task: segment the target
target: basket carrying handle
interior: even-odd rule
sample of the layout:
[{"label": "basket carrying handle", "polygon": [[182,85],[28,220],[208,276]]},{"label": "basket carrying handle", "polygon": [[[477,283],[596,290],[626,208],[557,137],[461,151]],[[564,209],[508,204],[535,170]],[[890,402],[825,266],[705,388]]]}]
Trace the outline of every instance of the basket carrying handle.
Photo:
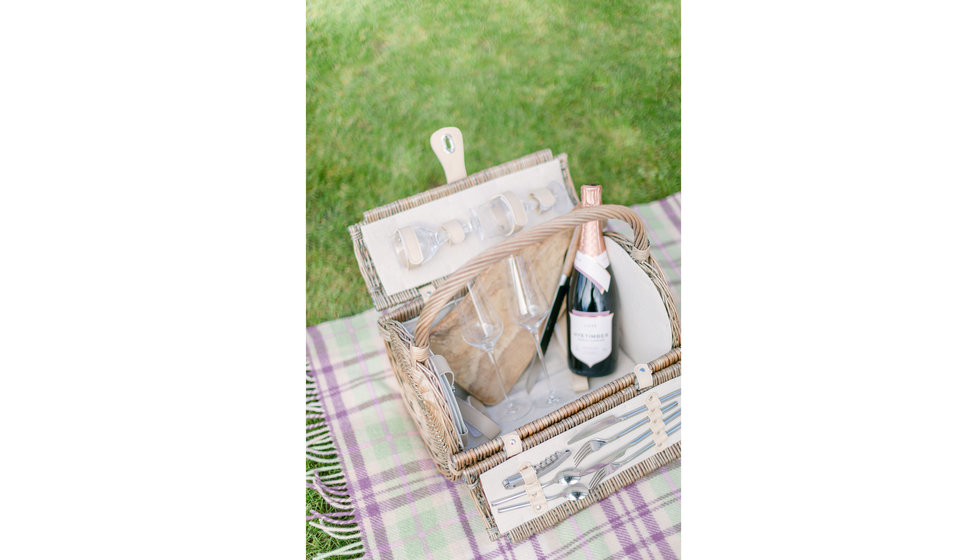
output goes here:
[{"label": "basket carrying handle", "polygon": [[444,127],[434,132],[430,137],[430,145],[443,167],[446,177],[447,184],[467,177],[465,166],[463,138],[460,130],[455,127]]},{"label": "basket carrying handle", "polygon": [[591,221],[606,219],[616,219],[626,222],[634,233],[634,247],[631,257],[636,260],[645,261],[649,258],[649,241],[644,223],[638,214],[629,208],[621,205],[603,205],[589,208],[577,207],[569,213],[515,235],[471,259],[449,276],[445,282],[441,284],[426,303],[420,313],[414,336],[415,344],[411,350],[413,358],[421,363],[428,359],[428,346],[431,327],[438,313],[452,298],[458,292],[472,280],[490,266],[523,248],[542,242],[553,235]]}]

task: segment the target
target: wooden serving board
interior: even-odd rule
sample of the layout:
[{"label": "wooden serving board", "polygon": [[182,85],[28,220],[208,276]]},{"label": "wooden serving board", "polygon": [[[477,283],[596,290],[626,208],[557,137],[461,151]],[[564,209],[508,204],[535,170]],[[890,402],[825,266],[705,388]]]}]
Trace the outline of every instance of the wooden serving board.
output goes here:
[{"label": "wooden serving board", "polygon": [[[469,345],[462,339],[458,311],[454,309],[438,323],[430,336],[430,347],[434,353],[444,356],[452,368],[456,383],[484,404],[491,405],[499,403],[503,398],[491,364],[485,352]],[[509,392],[536,354],[535,345],[532,335],[511,320],[508,310],[509,298],[515,297],[509,282],[507,263],[505,259],[490,267],[479,276],[478,280],[493,307],[504,322],[504,330],[494,349],[494,355],[500,368],[505,388]],[[556,291],[561,269],[572,235],[571,231],[555,235],[537,246],[525,248],[518,253],[532,266],[546,298],[550,299]],[[458,305],[472,307],[472,302],[467,298],[463,298]]]}]

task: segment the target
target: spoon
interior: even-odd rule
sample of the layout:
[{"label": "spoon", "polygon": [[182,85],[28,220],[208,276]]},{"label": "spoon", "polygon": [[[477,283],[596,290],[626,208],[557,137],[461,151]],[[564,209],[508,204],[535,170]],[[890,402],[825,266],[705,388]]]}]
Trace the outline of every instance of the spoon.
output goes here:
[{"label": "spoon", "polygon": [[[640,442],[652,434],[652,430],[648,429],[626,444],[615,453],[607,457],[598,463],[586,469],[574,468],[570,468],[560,471],[548,482],[541,485],[542,489],[556,483],[560,485],[571,485],[577,483],[583,477],[590,474],[595,473],[605,468],[618,458],[626,454],[627,449]],[[490,506],[495,506],[525,495],[527,491],[522,491],[499,499],[491,503]],[[671,419],[681,412],[679,410],[670,416]],[[678,423],[668,434],[680,427]],[[629,459],[631,460],[637,456],[635,455]]]},{"label": "spoon", "polygon": [[[544,497],[547,500],[563,497],[568,501],[578,501],[587,498],[589,494],[589,488],[583,484],[573,484],[561,493],[554,495]],[[529,502],[503,507],[498,509],[498,513],[502,513],[526,507],[530,506]]]},{"label": "spoon", "polygon": [[[550,481],[541,485],[542,489],[543,488],[556,484],[563,486],[568,486],[578,483],[582,477],[592,473],[581,469],[569,468],[558,472]],[[526,491],[521,491],[501,498],[491,503],[490,506],[496,506],[522,496],[526,495]]]}]

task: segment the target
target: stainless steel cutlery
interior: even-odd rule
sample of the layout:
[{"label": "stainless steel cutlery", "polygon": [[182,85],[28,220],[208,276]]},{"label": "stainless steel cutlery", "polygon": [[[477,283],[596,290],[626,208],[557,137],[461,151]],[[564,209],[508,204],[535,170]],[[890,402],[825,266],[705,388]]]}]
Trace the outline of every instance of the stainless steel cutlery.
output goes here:
[{"label": "stainless steel cutlery", "polygon": [[[644,405],[618,416],[609,416],[592,423],[590,427],[576,434],[568,443],[570,445],[583,440],[602,431],[607,428],[622,421],[636,416],[647,410],[647,407]],[[659,398],[662,404],[674,399],[680,395],[682,390],[678,389]]]},{"label": "stainless steel cutlery", "polygon": [[[589,455],[621,437],[649,422],[649,418],[643,418],[617,433],[606,438],[594,438],[586,442],[575,455],[573,466],[578,467],[581,462]],[[660,412],[667,412],[677,407],[680,403],[675,402],[662,408]],[[663,422],[667,423],[674,419],[680,412],[680,410],[665,418]]]},{"label": "stainless steel cutlery", "polygon": [[[555,469],[571,455],[571,449],[566,449],[552,454],[536,465],[533,466],[536,474],[539,478]],[[507,478],[503,481],[504,488],[509,489],[517,488],[523,485],[523,478],[519,472]]]},{"label": "stainless steel cutlery", "polygon": [[[570,468],[559,471],[550,481],[541,484],[542,489],[556,484],[569,487],[558,493],[546,497],[546,501],[561,497],[574,501],[587,497],[588,491],[595,488],[602,480],[611,475],[656,445],[658,441],[652,441],[624,459],[622,458],[630,448],[638,444],[654,433],[649,428],[613,453],[605,457],[594,465],[586,469]],[[490,505],[495,507],[525,495],[527,491],[521,491],[493,501]],[[597,450],[611,441],[640,426],[643,422],[637,422],[628,429],[606,440],[594,449]],[[497,509],[499,513],[527,507],[530,503],[523,503]],[[682,411],[678,409],[663,420],[665,424],[674,421]],[[593,451],[591,447],[592,442],[588,442],[580,452],[583,458]],[[589,474],[594,474],[587,487],[579,482]],[[679,421],[678,424],[666,430],[668,436],[677,431],[681,425]],[[553,468],[557,461],[551,461],[547,466]],[[560,454],[571,452],[567,449]],[[669,407],[673,409],[677,403]],[[662,400],[670,397],[665,395]],[[578,458],[576,464],[582,461]],[[582,453],[587,448],[588,452]],[[586,489],[583,494],[582,488]]]},{"label": "stainless steel cutlery", "polygon": [[[613,474],[625,465],[656,445],[657,441],[652,441],[626,458],[621,460],[615,460],[607,463],[595,473],[589,484],[589,488],[595,488],[604,478]],[[665,432],[669,436],[681,427],[681,422],[676,425]],[[618,455],[619,456],[626,452],[624,448]],[[644,437],[652,432],[649,431]]]}]

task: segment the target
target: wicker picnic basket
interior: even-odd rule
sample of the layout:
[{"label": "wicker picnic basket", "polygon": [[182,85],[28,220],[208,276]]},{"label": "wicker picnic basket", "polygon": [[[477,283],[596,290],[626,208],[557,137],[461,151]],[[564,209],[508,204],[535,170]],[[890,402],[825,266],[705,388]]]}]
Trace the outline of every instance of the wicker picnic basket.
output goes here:
[{"label": "wicker picnic basket", "polygon": [[[402,304],[385,312],[379,320],[379,328],[406,405],[439,472],[451,479],[462,479],[470,491],[492,539],[506,536],[516,543],[556,523],[681,456],[680,441],[608,479],[584,499],[565,503],[530,521],[503,533],[497,527],[480,481],[480,475],[511,457],[542,443],[607,411],[648,390],[649,386],[638,388],[636,374],[630,373],[585,394],[555,411],[470,449],[463,449],[458,431],[451,418],[450,406],[437,378],[438,372],[431,359],[430,344],[434,324],[440,311],[455,297],[464,292],[469,282],[509,255],[542,245],[555,236],[569,233],[577,226],[590,221],[611,219],[624,221],[632,231],[632,238],[615,232],[606,232],[606,239],[621,247],[659,293],[669,320],[670,350],[647,363],[655,386],[681,375],[680,322],[668,282],[659,266],[650,254],[646,228],[637,214],[626,206],[605,205],[595,208],[575,207],[571,212],[516,234],[471,259],[448,276],[432,283],[433,289],[390,297],[379,290],[377,277],[371,272],[370,256],[363,245],[359,224],[350,228],[359,262],[376,303]],[[366,214],[366,220],[377,219],[547,160],[556,159],[546,150],[448,184]],[[565,155],[559,155],[566,181],[571,186]],[[414,333],[404,326],[413,319],[415,323]],[[627,300],[632,296],[621,291],[620,300]]]}]

